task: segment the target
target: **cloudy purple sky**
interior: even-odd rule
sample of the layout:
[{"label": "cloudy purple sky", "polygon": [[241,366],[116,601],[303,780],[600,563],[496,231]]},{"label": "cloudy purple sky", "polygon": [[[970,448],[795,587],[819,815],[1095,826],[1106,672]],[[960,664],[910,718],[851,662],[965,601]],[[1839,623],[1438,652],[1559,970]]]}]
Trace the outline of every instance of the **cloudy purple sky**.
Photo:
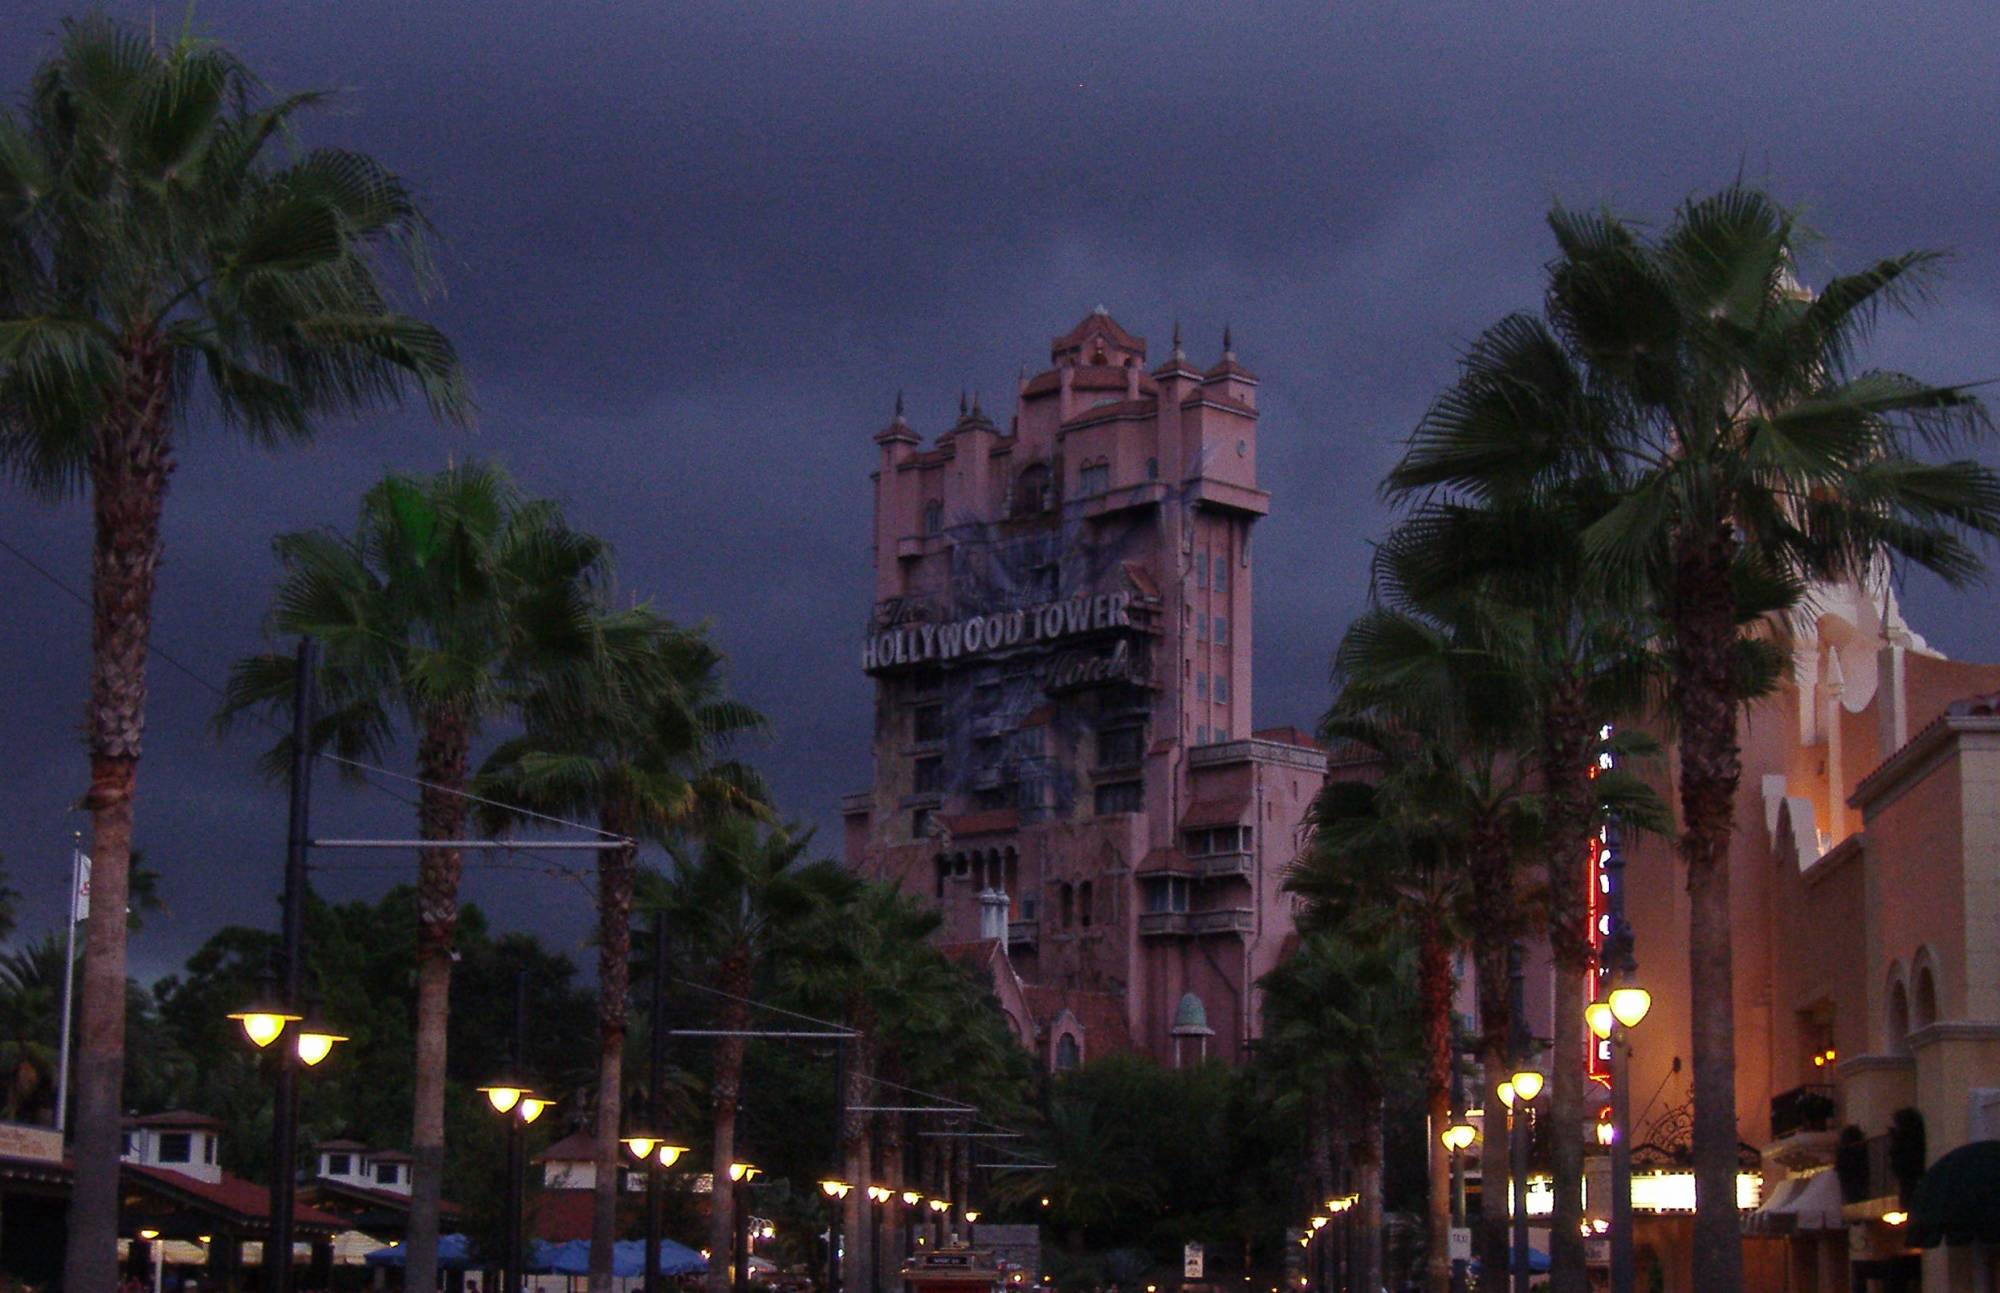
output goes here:
[{"label": "cloudy purple sky", "polygon": [[[314,133],[371,152],[409,177],[441,230],[448,294],[432,308],[462,345],[482,412],[469,434],[402,418],[330,429],[311,451],[270,458],[190,426],[172,495],[155,642],[212,680],[258,642],[277,530],[349,520],[359,491],[385,468],[429,470],[451,454],[492,456],[617,544],[624,587],[681,617],[712,620],[740,692],[773,717],[776,736],[759,755],[787,806],[837,847],[836,798],[867,781],[868,694],[852,649],[865,610],[870,440],[902,386],[919,430],[942,430],[964,385],[994,393],[1096,303],[1160,346],[1178,317],[1197,360],[1213,359],[1225,321],[1262,382],[1262,459],[1275,502],[1260,537],[1257,721],[1309,722],[1323,706],[1328,650],[1362,599],[1367,544],[1384,520],[1373,486],[1465,342],[1504,310],[1535,303],[1551,200],[1652,217],[1741,170],[1801,210],[1827,240],[1817,271],[1916,245],[1955,253],[1930,310],[1884,328],[1875,356],[1944,380],[2000,376],[2000,140],[1991,125],[2000,18],[1981,0],[1914,5],[1252,4],[580,3],[203,0],[196,20],[281,89],[340,89]],[[211,694],[156,666],[139,835],[166,877],[172,910],[134,945],[139,973],[169,970],[218,923],[273,921],[284,797],[250,771],[254,741],[210,735]],[[82,608],[0,553],[0,844],[31,934],[56,924],[78,791],[87,621]],[[580,951],[589,900],[577,883],[528,872],[474,869],[467,896]],[[85,511],[0,492],[0,536],[78,583],[87,568]],[[1918,583],[1908,599],[1916,625],[1951,655],[1999,658],[1989,591],[1961,597]],[[12,0],[0,49],[0,93],[14,101],[70,4]],[[322,830],[406,832],[408,810],[379,793],[334,793],[322,798]],[[334,858],[320,885],[342,897],[378,892],[401,872]],[[112,13],[173,28],[182,6],[116,2]]]}]

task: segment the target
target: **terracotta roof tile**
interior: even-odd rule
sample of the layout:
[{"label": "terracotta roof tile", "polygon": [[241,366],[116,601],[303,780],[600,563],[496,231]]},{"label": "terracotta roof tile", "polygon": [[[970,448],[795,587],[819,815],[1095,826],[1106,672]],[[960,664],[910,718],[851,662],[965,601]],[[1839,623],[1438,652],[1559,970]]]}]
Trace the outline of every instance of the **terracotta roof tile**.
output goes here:
[{"label": "terracotta roof tile", "polygon": [[[173,1170],[124,1163],[120,1170],[158,1188],[190,1197],[240,1221],[263,1221],[269,1218],[269,1193],[266,1187],[226,1173],[219,1182],[206,1182]],[[301,1226],[331,1230],[343,1229],[342,1218],[313,1207],[295,1204],[295,1221]]]},{"label": "terracotta roof tile", "polygon": [[124,1126],[136,1128],[161,1129],[224,1130],[224,1125],[221,1120],[208,1115],[186,1110],[173,1110],[126,1119]]},{"label": "terracotta roof tile", "polygon": [[1252,808],[1250,796],[1240,795],[1194,800],[1184,813],[1180,825],[1184,828],[1195,828],[1239,823]]}]

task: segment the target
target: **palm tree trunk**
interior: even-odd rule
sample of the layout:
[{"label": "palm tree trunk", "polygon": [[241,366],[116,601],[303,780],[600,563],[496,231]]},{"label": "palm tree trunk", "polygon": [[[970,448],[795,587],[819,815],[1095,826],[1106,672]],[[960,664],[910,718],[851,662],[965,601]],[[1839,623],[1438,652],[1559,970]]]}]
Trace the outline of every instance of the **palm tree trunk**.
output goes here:
[{"label": "palm tree trunk", "polygon": [[[599,853],[599,989],[600,1055],[598,1076],[596,1166],[588,1286],[591,1293],[611,1293],[613,1247],[617,1238],[618,1170],[620,1165],[622,1110],[622,1074],[626,1034],[636,847],[626,846]],[[628,835],[627,816],[615,806],[601,816],[602,828],[615,835]]]},{"label": "palm tree trunk", "polygon": [[[850,1041],[840,1122],[842,1171],[845,1179],[854,1187],[842,1204],[842,1227],[845,1239],[842,1273],[844,1287],[857,1291],[874,1288],[873,1205],[867,1197],[867,1187],[880,1182],[868,1160],[866,1131],[868,1115],[850,1111],[869,1102],[871,1053],[866,1033]],[[861,1022],[858,1012],[850,1012],[858,1027]]]},{"label": "palm tree trunk", "polygon": [[1444,1293],[1450,1286],[1451,1177],[1449,1152],[1440,1137],[1450,1124],[1451,1026],[1452,975],[1449,952],[1436,916],[1426,915],[1419,933],[1418,990],[1422,1017],[1428,1126],[1428,1168],[1427,1287],[1433,1293]]},{"label": "palm tree trunk", "polygon": [[884,1115],[882,1126],[880,1171],[884,1184],[892,1188],[891,1197],[884,1205],[883,1249],[877,1256],[877,1293],[894,1293],[900,1287],[904,1237],[909,1222],[899,1194],[907,1182],[903,1149],[903,1119],[901,1115]]},{"label": "palm tree trunk", "polygon": [[1504,1123],[1505,1111],[1497,1096],[1497,1086],[1512,1073],[1513,1014],[1510,993],[1509,946],[1517,930],[1512,853],[1503,829],[1497,822],[1482,820],[1472,826],[1468,861],[1476,905],[1472,927],[1481,1055],[1486,1099],[1483,1105],[1488,1136],[1482,1147],[1481,1218],[1477,1242],[1483,1271],[1505,1271],[1509,1241],[1505,1183],[1508,1154],[1504,1137],[1495,1142],[1490,1132]]},{"label": "palm tree trunk", "polygon": [[[450,983],[462,857],[457,849],[425,849],[419,853],[415,1065],[413,1077],[412,1167],[405,1289],[426,1293],[436,1286],[439,1213],[444,1163],[444,1113]],[[418,773],[424,782],[419,801],[420,836],[432,840],[462,838],[468,803],[462,794],[469,760],[470,726],[461,714],[442,709],[422,715],[417,754]]]},{"label": "palm tree trunk", "polygon": [[1541,759],[1551,845],[1547,859],[1549,935],[1556,977],[1554,997],[1554,1047],[1550,1059],[1550,1135],[1553,1199],[1550,1226],[1551,1293],[1588,1293],[1586,1253],[1581,1231],[1588,1036],[1582,1017],[1592,956],[1587,903],[1593,819],[1588,767],[1590,729],[1579,680],[1568,676],[1553,689],[1544,726]]},{"label": "palm tree trunk", "polygon": [[1369,1097],[1364,1103],[1356,1156],[1360,1170],[1358,1188],[1359,1269],[1354,1282],[1363,1290],[1380,1290],[1383,1286],[1383,1254],[1382,1231],[1383,1209],[1382,1185],[1384,1141],[1383,1132],[1383,1098],[1378,1094]]},{"label": "palm tree trunk", "polygon": [[1682,830],[1679,845],[1690,895],[1690,975],[1694,1117],[1693,1146],[1697,1204],[1693,1254],[1693,1284],[1707,1293],[1737,1293],[1742,1287],[1742,1253],[1735,1184],[1738,1162],[1735,1085],[1729,847],[1741,767],[1737,737],[1736,612],[1729,579],[1735,544],[1728,526],[1684,537],[1676,551],[1671,701],[1679,732]]},{"label": "palm tree trunk", "polygon": [[[711,1293],[728,1293],[735,1231],[735,1196],[728,1169],[736,1156],[735,1138],[745,1044],[741,1036],[724,1036],[716,1039],[712,1091],[712,1186],[709,1231],[710,1262],[705,1285]],[[720,1015],[722,1030],[739,1032],[747,1027],[748,1009],[743,999],[748,995],[750,970],[747,950],[737,947],[725,957],[718,971],[718,986],[726,995]]]},{"label": "palm tree trunk", "polygon": [[1510,1147],[1505,1133],[1507,1112],[1498,1095],[1499,1084],[1508,1079],[1512,1068],[1510,1049],[1511,1017],[1506,940],[1487,931],[1476,931],[1473,948],[1478,1002],[1483,1121],[1481,1148],[1481,1211],[1476,1240],[1482,1272],[1507,1271],[1509,1243],[1506,1182]]},{"label": "palm tree trunk", "polygon": [[147,653],[167,482],[174,465],[165,417],[171,394],[171,358],[156,336],[143,336],[125,345],[122,392],[95,432],[88,460],[93,502],[92,667],[87,738],[91,783],[82,803],[91,815],[92,902],[87,922],[77,1050],[75,1176],[69,1214],[64,1287],[74,1290],[110,1289],[115,1282],[126,992],[126,907],[137,770],[144,725]]}]

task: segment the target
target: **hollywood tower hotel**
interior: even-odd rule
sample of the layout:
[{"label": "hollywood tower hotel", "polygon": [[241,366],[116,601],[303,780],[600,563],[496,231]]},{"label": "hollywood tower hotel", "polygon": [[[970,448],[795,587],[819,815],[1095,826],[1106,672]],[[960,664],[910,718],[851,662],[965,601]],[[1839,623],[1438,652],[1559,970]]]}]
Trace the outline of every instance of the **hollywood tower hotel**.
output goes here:
[{"label": "hollywood tower hotel", "polygon": [[849,863],[938,903],[946,952],[985,971],[1020,1038],[1050,1068],[1065,1068],[1114,1050],[1141,1049],[1169,1063],[1239,1059],[1258,1030],[1256,979],[1274,966],[1293,929],[1281,880],[1327,760],[1294,729],[1252,732],[1253,526],[1270,504],[1257,479],[1257,380],[1230,351],[1204,370],[1180,350],[1149,371],[1145,345],[1100,308],[1052,343],[1050,369],[1020,383],[1011,422],[1003,430],[974,402],[928,446],[899,410],[875,439],[874,597],[858,659],[876,685],[873,786],[842,801]]}]

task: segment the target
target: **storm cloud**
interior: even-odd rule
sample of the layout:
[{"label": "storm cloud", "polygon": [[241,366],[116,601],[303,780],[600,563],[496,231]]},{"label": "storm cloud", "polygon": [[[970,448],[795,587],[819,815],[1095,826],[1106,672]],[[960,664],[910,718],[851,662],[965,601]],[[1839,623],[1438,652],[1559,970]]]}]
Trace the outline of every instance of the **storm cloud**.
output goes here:
[{"label": "storm cloud", "polygon": [[[1797,207],[1827,241],[1805,277],[1915,245],[1955,253],[1920,319],[1885,321],[1876,358],[1942,380],[1994,377],[2000,282],[1992,73],[2000,63],[2000,22],[1989,3],[1621,5],[1542,4],[567,4],[206,0],[195,19],[279,89],[338,88],[312,135],[366,150],[410,177],[438,226],[447,294],[429,308],[462,344],[481,408],[473,431],[443,431],[413,416],[329,429],[311,450],[272,457],[190,426],[173,486],[155,643],[209,681],[258,644],[278,530],[349,521],[360,490],[384,469],[431,470],[451,455],[493,457],[617,545],[623,592],[716,628],[739,692],[774,719],[775,736],[758,754],[790,811],[838,848],[837,797],[868,782],[869,692],[855,655],[868,605],[869,441],[903,388],[919,432],[943,430],[967,389],[1004,417],[1019,367],[1045,364],[1048,340],[1100,303],[1161,353],[1176,319],[1198,364],[1216,359],[1225,322],[1262,383],[1261,458],[1274,509],[1259,531],[1256,721],[1309,723],[1325,704],[1328,651],[1364,597],[1368,543],[1385,521],[1375,483],[1465,343],[1503,311],[1536,304],[1551,201],[1663,219],[1677,200],[1743,173]],[[213,735],[211,692],[157,660],[138,829],[174,907],[134,944],[137,971],[166,971],[220,921],[273,922],[284,796],[252,770],[258,734]],[[0,841],[31,934],[55,925],[83,765],[79,739],[89,623],[82,607],[0,552]],[[578,951],[590,908],[581,880],[520,860],[473,867],[467,896]],[[0,536],[78,587],[86,574],[87,518],[80,504],[39,502],[0,492]],[[1914,582],[1907,605],[1915,626],[1951,655],[1997,657],[1989,599]],[[0,46],[0,91],[17,96],[69,5],[13,0]],[[324,831],[407,833],[411,812],[388,794],[328,785],[319,810]],[[375,893],[412,870],[409,858],[327,856],[316,883],[338,898]],[[174,29],[182,6],[115,3],[112,13]]]}]

